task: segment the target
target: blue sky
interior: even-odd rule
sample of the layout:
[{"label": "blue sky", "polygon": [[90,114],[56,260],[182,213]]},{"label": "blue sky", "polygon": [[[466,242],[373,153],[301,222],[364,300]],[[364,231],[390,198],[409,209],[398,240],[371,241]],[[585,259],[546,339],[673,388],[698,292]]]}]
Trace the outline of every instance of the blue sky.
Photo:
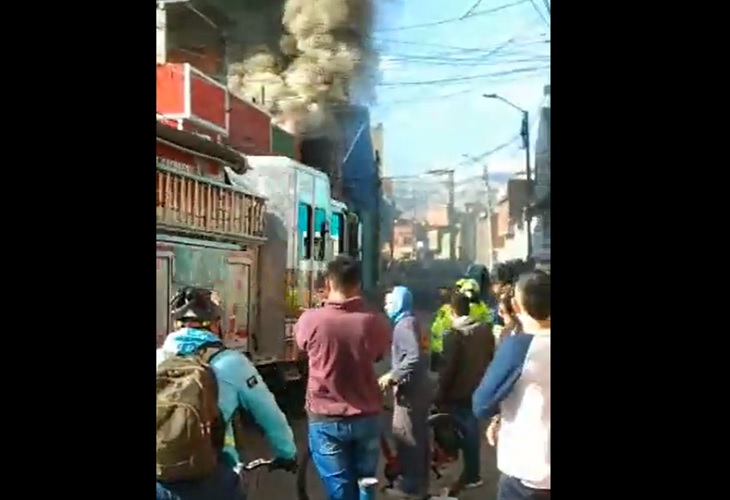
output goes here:
[{"label": "blue sky", "polygon": [[[444,21],[461,17],[475,4],[476,0],[381,0],[375,37],[380,54],[381,81],[377,90],[377,103],[371,107],[371,122],[384,124],[384,159],[386,175],[396,176],[417,174],[433,168],[457,167],[457,179],[481,173],[482,163],[465,161],[463,155],[478,156],[508,142],[519,133],[521,116],[517,111],[498,101],[482,98],[483,93],[497,93],[537,116],[536,112],[543,99],[543,86],[549,83],[549,19],[544,0],[524,1],[517,5],[486,13],[520,0],[483,0],[474,11],[474,15],[458,21],[417,28],[412,26]],[[523,168],[524,156],[517,140],[486,158],[491,173],[516,171]],[[446,80],[438,83],[411,83]],[[537,130],[534,119],[530,131]]]}]

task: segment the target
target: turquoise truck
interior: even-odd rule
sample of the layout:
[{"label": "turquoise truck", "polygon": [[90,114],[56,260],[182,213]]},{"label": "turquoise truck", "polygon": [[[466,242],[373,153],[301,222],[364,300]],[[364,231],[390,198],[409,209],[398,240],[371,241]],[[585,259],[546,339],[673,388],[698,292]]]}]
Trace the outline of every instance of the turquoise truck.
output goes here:
[{"label": "turquoise truck", "polygon": [[292,327],[303,310],[316,305],[324,292],[324,272],[327,262],[339,254],[359,255],[361,244],[361,224],[344,203],[332,199],[327,175],[287,157],[279,156],[246,156],[248,170],[234,169],[222,164],[219,172],[213,168],[195,170],[158,158],[157,169],[157,346],[173,328],[168,301],[178,287],[189,285],[209,287],[218,293],[224,310],[223,337],[227,346],[245,353],[255,364],[273,390],[285,392],[294,385],[300,390],[305,367],[294,341]]}]

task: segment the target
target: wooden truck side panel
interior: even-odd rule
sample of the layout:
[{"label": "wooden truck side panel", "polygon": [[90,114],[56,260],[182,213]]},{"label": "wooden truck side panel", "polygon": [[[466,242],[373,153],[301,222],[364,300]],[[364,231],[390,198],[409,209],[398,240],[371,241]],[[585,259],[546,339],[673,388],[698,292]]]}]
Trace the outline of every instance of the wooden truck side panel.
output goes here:
[{"label": "wooden truck side panel", "polygon": [[256,269],[258,258],[258,250],[242,250],[237,245],[227,244],[212,244],[212,242],[190,240],[159,235],[164,241],[158,241],[157,264],[157,277],[158,347],[166,334],[174,328],[170,315],[169,302],[170,298],[176,291],[185,286],[198,286],[213,289],[220,295],[223,312],[222,324],[223,340],[227,347],[247,352],[256,347],[250,340],[256,338],[258,322],[258,311]]}]

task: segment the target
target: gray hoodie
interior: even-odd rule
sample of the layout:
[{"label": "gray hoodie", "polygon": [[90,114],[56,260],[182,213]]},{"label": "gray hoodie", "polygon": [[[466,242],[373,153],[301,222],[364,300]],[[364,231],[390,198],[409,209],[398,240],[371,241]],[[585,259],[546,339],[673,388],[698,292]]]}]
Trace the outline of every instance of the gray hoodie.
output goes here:
[{"label": "gray hoodie", "polygon": [[391,353],[391,374],[396,383],[396,388],[394,392],[397,404],[408,407],[414,407],[430,406],[433,393],[433,389],[429,373],[430,357],[427,349],[423,348],[421,340],[423,332],[419,323],[412,311],[412,296],[406,287],[395,287],[392,293],[393,297],[394,308],[389,314],[394,321],[393,338]]}]

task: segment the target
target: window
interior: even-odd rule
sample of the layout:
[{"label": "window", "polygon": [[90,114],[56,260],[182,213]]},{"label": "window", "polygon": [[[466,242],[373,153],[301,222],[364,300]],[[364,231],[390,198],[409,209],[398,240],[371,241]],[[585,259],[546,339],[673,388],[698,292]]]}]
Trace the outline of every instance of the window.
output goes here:
[{"label": "window", "polygon": [[332,217],[331,230],[331,235],[335,242],[335,256],[345,252],[346,232],[345,220],[343,214],[339,213],[334,213]]},{"label": "window", "polygon": [[329,232],[329,224],[328,224],[325,210],[320,208],[316,208],[314,214],[314,259],[320,261],[325,260],[327,241],[327,236]]},{"label": "window", "polygon": [[299,203],[298,208],[298,233],[299,255],[300,259],[308,260],[312,258],[312,207],[305,203]]}]

